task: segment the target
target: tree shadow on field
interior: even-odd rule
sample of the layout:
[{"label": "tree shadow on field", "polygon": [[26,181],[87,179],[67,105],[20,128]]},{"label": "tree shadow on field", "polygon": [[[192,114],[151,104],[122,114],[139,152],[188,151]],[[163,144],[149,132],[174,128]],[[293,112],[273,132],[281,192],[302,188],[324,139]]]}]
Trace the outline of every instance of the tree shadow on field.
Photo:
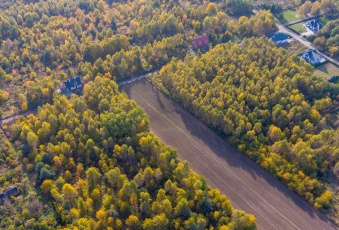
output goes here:
[{"label": "tree shadow on field", "polygon": [[156,94],[156,98],[159,106],[160,106],[160,108],[164,110],[165,108],[165,107],[161,99],[160,94],[162,94],[156,87],[152,85],[152,89],[155,94]]},{"label": "tree shadow on field", "polygon": [[287,186],[245,155],[239,151],[211,129],[204,124],[198,119],[192,115],[175,102],[171,102],[174,108],[176,113],[180,114],[182,120],[185,125],[185,127],[190,133],[192,135],[203,141],[206,146],[213,151],[214,154],[218,156],[220,160],[224,160],[228,163],[228,167],[240,168],[250,174],[255,182],[263,179],[274,188],[281,192],[286,197],[292,201],[297,206],[313,218],[317,215],[321,219],[332,224],[334,223],[326,217],[324,213],[320,212],[295,192],[291,191]]},{"label": "tree shadow on field", "polygon": [[[140,80],[132,82],[128,84],[123,85],[119,87],[119,91],[125,93],[131,100],[132,95],[131,92],[133,87],[140,85],[146,86],[151,85],[151,87],[150,87],[155,95],[156,95],[157,103],[160,107],[160,108],[164,110],[165,108],[165,107],[161,99],[160,95],[163,95],[155,86],[150,83],[145,79],[140,79]],[[142,95],[138,95],[141,96],[142,98]]]},{"label": "tree shadow on field", "polygon": [[125,93],[129,99],[134,100],[130,97],[134,96],[132,94],[132,90],[136,85],[141,84],[145,85],[146,83],[146,82],[142,80],[137,80],[139,81],[135,81],[128,84],[126,84],[119,86],[119,90],[121,93]]},{"label": "tree shadow on field", "polygon": [[[259,194],[265,197],[267,203],[273,206],[278,205],[271,200],[269,195],[273,195],[278,198],[274,201],[287,200],[278,197],[284,197],[291,201],[291,205],[295,204],[295,209],[299,208],[306,213],[312,218],[316,217],[335,226],[325,215],[317,210],[297,194],[288,189],[282,182],[275,178],[250,159],[237,150],[200,121],[185,110],[179,105],[166,96],[144,79],[124,86],[119,90],[126,93],[128,97],[134,99],[138,102],[142,98],[148,102],[153,108],[161,112],[161,116],[166,117],[163,121],[164,125],[162,128],[167,126],[172,130],[163,130],[168,135],[179,136],[183,138],[181,141],[187,146],[189,146],[191,152],[194,152],[194,158],[200,158],[207,156],[201,156],[206,153],[206,149],[214,154],[222,165],[234,173],[238,172],[250,174],[246,178],[248,182],[252,185],[252,190],[256,185]],[[217,174],[223,169],[218,166],[208,165],[209,170]],[[240,180],[231,174],[227,177],[232,177],[233,181]],[[259,187],[261,183],[266,184],[267,188]],[[245,186],[243,189],[250,192],[251,188]],[[204,143],[199,145],[198,141]],[[206,167],[201,164],[201,168]],[[290,217],[294,220],[294,215]],[[172,146],[178,148],[181,146]],[[134,94],[138,94],[137,98]],[[149,113],[148,117],[152,117]],[[185,131],[185,135],[181,134]],[[152,120],[149,121],[152,125]],[[178,155],[181,153],[178,150]],[[150,113],[152,111],[145,111]],[[283,196],[279,195],[281,192]]]}]

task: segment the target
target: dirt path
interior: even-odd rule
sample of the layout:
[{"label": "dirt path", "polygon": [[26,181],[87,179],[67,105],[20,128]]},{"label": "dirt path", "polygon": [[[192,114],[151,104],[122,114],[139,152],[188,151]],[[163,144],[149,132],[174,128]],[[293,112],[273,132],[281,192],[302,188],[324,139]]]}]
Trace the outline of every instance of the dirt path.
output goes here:
[{"label": "dirt path", "polygon": [[[19,114],[8,117],[1,119],[0,120],[0,125],[3,124],[8,123],[19,118],[21,116],[27,116],[30,114],[36,114],[38,110],[37,111],[37,108],[30,110]],[[159,71],[157,70],[138,76],[125,80],[121,81],[117,83],[120,87],[121,86],[132,83],[136,81],[138,81],[153,74],[153,73]]]},{"label": "dirt path", "polygon": [[154,87],[144,79],[121,87],[122,91],[144,108],[150,119],[151,131],[161,139],[164,143],[175,147],[178,151],[178,155],[181,160],[187,160],[195,171],[205,176],[210,186],[218,189],[228,197],[236,208],[244,210],[255,215],[259,229],[302,229],[329,230],[338,228],[323,214],[316,210],[298,195],[292,192],[283,184],[274,178],[265,171],[234,148],[195,118],[188,113],[175,103],[168,99]]},{"label": "dirt path", "polygon": [[122,81],[117,82],[118,86],[120,86],[120,87],[124,85],[130,84],[136,81],[138,81],[144,78],[149,76],[158,71],[160,70],[155,70],[153,71],[152,71],[148,73],[138,76],[128,79],[126,79]]},{"label": "dirt path", "polygon": [[2,119],[0,119],[0,124],[3,124],[8,123],[19,118],[21,116],[27,116],[31,114],[36,114],[37,112],[37,108],[35,109],[33,109],[20,114],[15,115]]}]

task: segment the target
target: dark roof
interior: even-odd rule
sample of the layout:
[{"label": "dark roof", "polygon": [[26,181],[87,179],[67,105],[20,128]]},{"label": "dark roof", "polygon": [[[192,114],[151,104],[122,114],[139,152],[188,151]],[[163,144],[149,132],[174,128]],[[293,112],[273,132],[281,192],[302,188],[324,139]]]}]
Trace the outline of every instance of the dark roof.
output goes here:
[{"label": "dark roof", "polygon": [[201,48],[207,46],[209,42],[209,40],[207,36],[208,35],[206,35],[193,39],[192,44],[196,44],[194,45],[198,48]]},{"label": "dark roof", "polygon": [[319,20],[318,19],[314,19],[306,22],[306,26],[312,30],[316,30],[317,31],[321,29],[322,27],[322,26]]},{"label": "dark roof", "polygon": [[81,78],[80,77],[76,77],[75,79],[75,83],[79,85],[82,85]]},{"label": "dark roof", "polygon": [[2,202],[4,199],[9,198],[12,196],[15,196],[19,194],[19,190],[17,186],[15,185],[8,187],[7,189],[0,193],[0,201]]},{"label": "dark roof", "polygon": [[5,190],[5,192],[8,198],[9,197],[10,197],[14,195],[17,195],[19,191],[17,187],[18,186],[13,185],[15,186],[12,186]]},{"label": "dark roof", "polygon": [[274,42],[282,41],[290,38],[289,36],[283,33],[277,33],[275,34],[271,36],[270,35],[270,39]]},{"label": "dark roof", "polygon": [[73,77],[65,81],[64,81],[63,85],[64,84],[65,89],[70,91],[82,87],[82,84],[81,79],[78,75],[77,77]]},{"label": "dark roof", "polygon": [[317,26],[315,25],[319,24],[319,21],[315,20],[310,20],[312,21],[309,21],[306,23],[312,26]]},{"label": "dark roof", "polygon": [[311,63],[313,65],[317,65],[322,63],[326,61],[326,59],[314,49],[315,50],[308,50],[303,53],[299,54],[300,57],[304,60]]},{"label": "dark roof", "polygon": [[310,50],[304,53],[307,53],[309,58],[312,60],[316,60],[316,57],[317,59],[319,55],[316,50]]}]

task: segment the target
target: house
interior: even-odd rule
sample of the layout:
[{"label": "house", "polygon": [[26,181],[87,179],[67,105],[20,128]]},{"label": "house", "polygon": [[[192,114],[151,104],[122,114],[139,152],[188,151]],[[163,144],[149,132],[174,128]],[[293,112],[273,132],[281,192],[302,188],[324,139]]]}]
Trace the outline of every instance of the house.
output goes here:
[{"label": "house", "polygon": [[16,196],[19,195],[19,190],[17,186],[15,185],[13,186],[11,186],[7,188],[7,189],[0,193],[0,202],[3,202],[7,197],[8,199],[12,196]]},{"label": "house", "polygon": [[314,49],[315,50],[306,50],[304,53],[300,54],[299,55],[300,58],[314,66],[317,66],[327,61],[327,60]]},{"label": "house", "polygon": [[278,45],[279,44],[287,43],[291,37],[283,33],[274,33],[273,35],[269,36],[270,40],[271,40]]},{"label": "house", "polygon": [[307,21],[305,25],[308,28],[313,32],[315,33],[319,31],[322,27],[321,23],[318,21],[320,20],[314,19],[313,20]]},{"label": "house", "polygon": [[193,39],[192,44],[192,48],[196,50],[200,49],[201,50],[208,50],[209,39],[208,39],[207,35],[206,35]]},{"label": "house", "polygon": [[83,85],[82,84],[81,79],[78,75],[77,77],[73,77],[63,82],[64,86],[64,89],[67,91],[73,91],[77,90],[82,89]]},{"label": "house", "polygon": [[83,85],[80,77],[78,75],[77,77],[73,77],[69,79],[68,79],[61,84],[59,84],[60,88],[60,91],[58,92],[63,92],[67,97],[71,97],[69,96],[74,93],[78,93],[82,91],[83,87]]}]

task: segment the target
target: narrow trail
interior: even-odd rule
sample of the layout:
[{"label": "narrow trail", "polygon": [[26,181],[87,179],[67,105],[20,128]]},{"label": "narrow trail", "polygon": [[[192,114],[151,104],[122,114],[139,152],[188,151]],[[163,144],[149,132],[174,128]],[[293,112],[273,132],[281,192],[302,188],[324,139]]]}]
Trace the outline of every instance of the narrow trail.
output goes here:
[{"label": "narrow trail", "polygon": [[338,227],[322,213],[317,210],[298,195],[290,190],[282,183],[275,178],[248,158],[239,152],[224,140],[178,105],[166,97],[154,87],[144,79],[131,84],[122,86],[120,90],[128,95],[129,98],[135,100],[139,106],[143,107],[149,117],[151,131],[161,139],[163,143],[170,145],[176,148],[178,152],[179,159],[188,161],[193,170],[202,175],[206,178],[209,185],[213,188],[217,188],[230,199],[235,208],[244,210],[255,215],[258,226],[258,229],[286,229],[325,230],[338,229]]},{"label": "narrow trail", "polygon": [[37,108],[30,110],[16,115],[10,116],[0,120],[0,125],[8,123],[17,119],[21,116],[27,116],[31,114],[36,114],[38,110],[37,109]]},{"label": "narrow trail", "polygon": [[[11,116],[1,119],[0,120],[0,125],[3,124],[5,124],[18,119],[21,116],[27,116],[31,114],[37,114],[38,110],[39,109],[35,108],[34,109],[27,111],[24,112],[16,115]],[[121,86],[132,83],[136,81],[138,81],[149,76],[154,73],[158,71],[159,70],[156,70],[149,73],[145,74],[144,74],[131,78],[118,82],[117,81],[118,86]]]}]

